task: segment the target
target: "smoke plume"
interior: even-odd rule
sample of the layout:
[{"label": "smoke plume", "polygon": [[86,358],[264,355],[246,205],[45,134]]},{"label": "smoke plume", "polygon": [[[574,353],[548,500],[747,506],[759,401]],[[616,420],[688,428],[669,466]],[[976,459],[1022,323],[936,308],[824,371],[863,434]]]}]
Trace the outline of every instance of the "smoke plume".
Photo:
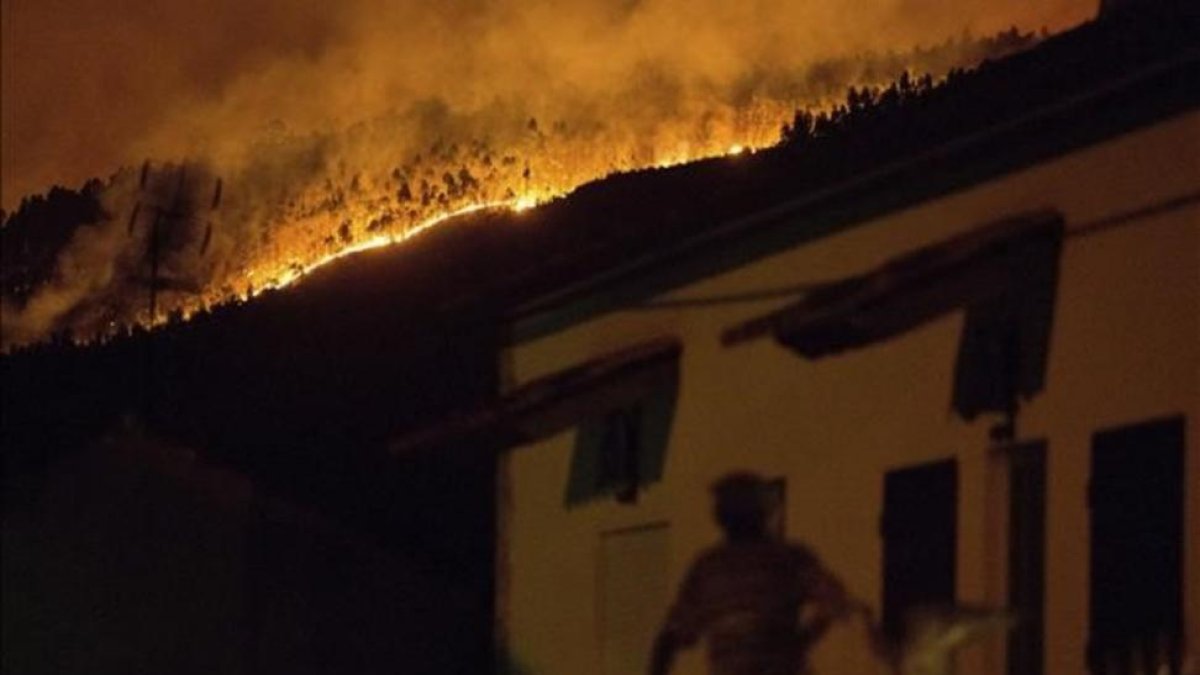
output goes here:
[{"label": "smoke plume", "polygon": [[[183,305],[201,305],[284,282],[315,261],[363,241],[402,237],[427,220],[468,206],[553,196],[611,171],[665,164],[718,153],[734,145],[769,145],[795,106],[833,100],[851,84],[898,73],[868,73],[865,66],[911,49],[1009,28],[1058,30],[1094,15],[1096,0],[887,0],[860,3],[802,0],[400,0],[217,0],[201,3],[164,3],[151,0],[5,0],[3,6],[3,132],[0,204],[10,211],[24,194],[152,161],[149,188],[132,169],[110,178],[103,203],[112,220],[80,232],[63,253],[55,280],[23,307],[6,307],[5,345],[21,342],[71,322],[91,329],[136,314],[138,302],[121,298],[143,271],[147,222],[126,225],[135,208],[168,215],[171,235],[162,252],[165,271],[206,291]],[[218,209],[207,204],[219,178],[224,188]],[[170,215],[176,201],[188,207],[186,216]]]}]

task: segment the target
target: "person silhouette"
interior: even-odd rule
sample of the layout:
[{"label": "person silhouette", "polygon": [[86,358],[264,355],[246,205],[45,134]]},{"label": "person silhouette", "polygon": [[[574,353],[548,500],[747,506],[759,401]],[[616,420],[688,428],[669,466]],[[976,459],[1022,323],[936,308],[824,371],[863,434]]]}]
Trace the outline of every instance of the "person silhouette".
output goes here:
[{"label": "person silhouette", "polygon": [[712,484],[715,517],[724,534],[724,541],[700,553],[689,569],[650,654],[649,675],[668,675],[678,650],[694,645],[703,636],[706,641],[708,662],[711,675],[795,675],[806,672],[809,652],[835,621],[862,614],[873,627],[869,606],[849,595],[840,580],[826,569],[809,547],[771,535],[768,525],[770,512],[766,481],[750,472],[732,472]]}]

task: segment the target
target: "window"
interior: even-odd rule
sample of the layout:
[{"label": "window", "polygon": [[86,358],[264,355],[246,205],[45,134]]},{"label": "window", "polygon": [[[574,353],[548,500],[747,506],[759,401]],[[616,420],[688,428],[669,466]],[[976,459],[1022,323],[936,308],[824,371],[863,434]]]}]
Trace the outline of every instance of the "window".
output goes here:
[{"label": "window", "polygon": [[1089,501],[1091,512],[1091,554],[1089,667],[1096,675],[1121,675],[1145,672],[1180,673],[1183,534],[1183,473],[1184,421],[1181,416],[1097,433],[1094,437]]},{"label": "window", "polygon": [[677,387],[674,381],[666,381],[647,391],[638,399],[626,405],[601,413],[583,421],[578,428],[565,501],[569,507],[600,497],[611,496],[624,503],[636,502],[639,488],[662,478],[671,425],[674,415]]},{"label": "window", "polygon": [[890,471],[884,477],[884,512],[881,525],[883,540],[883,628],[894,638],[903,637],[904,619],[909,610],[923,606],[953,604],[955,597],[957,530],[957,464],[955,460],[947,460]]}]

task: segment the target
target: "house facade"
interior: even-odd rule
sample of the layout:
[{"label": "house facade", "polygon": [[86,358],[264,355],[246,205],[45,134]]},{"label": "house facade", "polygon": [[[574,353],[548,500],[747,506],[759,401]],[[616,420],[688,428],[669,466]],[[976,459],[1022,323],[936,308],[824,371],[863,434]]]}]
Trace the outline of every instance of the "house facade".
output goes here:
[{"label": "house facade", "polygon": [[[565,292],[516,316],[501,363],[510,416],[522,420],[520,439],[501,459],[498,496],[497,633],[513,672],[599,674],[644,672],[649,646],[692,559],[720,536],[711,516],[709,486],[729,470],[753,470],[772,480],[779,500],[779,531],[812,546],[829,568],[891,624],[915,605],[950,603],[1013,607],[1022,618],[1011,634],[993,633],[957,654],[958,673],[1176,672],[1195,667],[1200,635],[1200,295],[1200,111],[1193,105],[1136,120],[1077,101],[1022,117],[1024,144],[995,142],[1012,128],[985,130],[953,147],[792,203],[767,205],[743,219],[754,226],[721,243],[690,248],[664,265],[638,266]],[[837,628],[813,656],[816,673],[876,673],[860,626]],[[1048,151],[1061,128],[1104,127],[1084,140]],[[676,673],[705,673],[702,648],[683,656]],[[1126,121],[1106,127],[1096,120],[1109,115]],[[1194,76],[1194,62],[1170,77]],[[1134,92],[1136,80],[1113,85]]]}]

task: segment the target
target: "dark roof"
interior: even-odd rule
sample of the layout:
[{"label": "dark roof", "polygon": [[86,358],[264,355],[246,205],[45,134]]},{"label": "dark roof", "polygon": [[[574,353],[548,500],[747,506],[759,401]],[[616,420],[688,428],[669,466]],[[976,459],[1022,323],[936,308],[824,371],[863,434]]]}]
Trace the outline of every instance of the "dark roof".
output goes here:
[{"label": "dark roof", "polygon": [[433,423],[390,444],[391,453],[399,455],[419,452],[469,440],[484,434],[503,439],[509,443],[524,443],[544,438],[575,425],[584,419],[625,405],[659,383],[674,381],[678,376],[678,362],[683,346],[677,338],[663,337],[616,350],[528,382],[498,398]]}]

